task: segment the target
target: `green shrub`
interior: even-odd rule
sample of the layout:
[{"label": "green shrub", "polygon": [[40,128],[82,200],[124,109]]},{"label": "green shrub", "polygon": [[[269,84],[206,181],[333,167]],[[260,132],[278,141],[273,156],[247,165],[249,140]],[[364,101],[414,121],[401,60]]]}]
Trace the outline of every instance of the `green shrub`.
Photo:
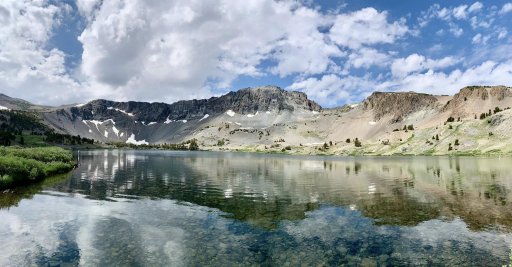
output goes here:
[{"label": "green shrub", "polygon": [[355,147],[361,147],[362,145],[358,138],[357,137],[354,141]]},{"label": "green shrub", "polygon": [[0,188],[5,188],[12,185],[25,183],[29,181],[39,180],[45,177],[66,172],[70,170],[74,167],[74,160],[71,152],[60,148],[55,148],[51,147],[47,148],[38,148],[0,147],[0,175],[1,179],[0,184]]},{"label": "green shrub", "polygon": [[56,161],[67,162],[73,162],[73,157],[71,152],[67,150],[57,147],[47,147],[31,148],[9,147],[0,147],[0,156],[5,156],[10,155],[28,159],[32,159],[43,162],[52,162]]},{"label": "green shrub", "polygon": [[195,139],[191,139],[189,142],[189,150],[193,151],[195,150],[199,150],[199,145],[197,144],[197,140]]}]

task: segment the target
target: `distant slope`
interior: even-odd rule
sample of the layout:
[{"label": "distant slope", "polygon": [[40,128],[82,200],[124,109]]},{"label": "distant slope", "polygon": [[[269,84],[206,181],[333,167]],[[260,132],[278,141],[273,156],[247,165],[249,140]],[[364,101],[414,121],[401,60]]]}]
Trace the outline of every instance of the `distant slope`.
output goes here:
[{"label": "distant slope", "polygon": [[13,110],[30,111],[34,110],[35,111],[50,110],[51,108],[52,107],[36,105],[24,100],[16,98],[12,98],[6,95],[0,93],[0,110],[4,109],[5,110],[9,110],[7,109]]}]

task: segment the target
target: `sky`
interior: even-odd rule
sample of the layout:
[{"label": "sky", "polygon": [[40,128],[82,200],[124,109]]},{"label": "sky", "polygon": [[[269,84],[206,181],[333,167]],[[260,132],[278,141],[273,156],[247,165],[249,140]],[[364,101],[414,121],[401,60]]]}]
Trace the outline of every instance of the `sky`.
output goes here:
[{"label": "sky", "polygon": [[82,103],[99,98],[123,101],[129,100],[171,103],[178,100],[211,97],[248,87],[275,85],[284,89],[305,92],[310,98],[326,108],[361,101],[374,91],[413,91],[434,94],[453,94],[466,85],[512,85],[512,1],[374,1],[366,0],[348,1],[326,0],[145,0],[0,0],[0,93],[47,105]]}]

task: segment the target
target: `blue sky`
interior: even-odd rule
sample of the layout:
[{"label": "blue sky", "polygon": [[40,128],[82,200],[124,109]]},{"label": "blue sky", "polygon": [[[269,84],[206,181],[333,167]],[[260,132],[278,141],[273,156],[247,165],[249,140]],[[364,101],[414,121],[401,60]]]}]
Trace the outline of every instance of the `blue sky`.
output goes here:
[{"label": "blue sky", "polygon": [[142,0],[24,0],[5,0],[0,2],[0,92],[42,104],[56,105],[73,102],[83,102],[96,98],[172,102],[177,100],[208,97],[247,87],[277,85],[285,89],[302,91],[326,108],[360,101],[374,91],[414,91],[435,94],[453,94],[466,85],[512,85],[512,1],[371,1],[367,0],[347,1],[201,0],[146,1]]}]

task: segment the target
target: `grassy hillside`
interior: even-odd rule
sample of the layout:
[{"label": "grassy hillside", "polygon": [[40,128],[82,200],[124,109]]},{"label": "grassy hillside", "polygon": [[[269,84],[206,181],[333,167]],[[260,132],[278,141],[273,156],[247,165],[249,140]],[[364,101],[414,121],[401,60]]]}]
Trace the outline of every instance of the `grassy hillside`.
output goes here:
[{"label": "grassy hillside", "polygon": [[226,144],[215,146],[204,146],[204,150],[222,150],[275,153],[300,154],[345,155],[461,155],[512,155],[512,110],[507,109],[480,117],[461,120],[455,119],[446,121],[427,127],[417,128],[411,124],[404,128],[401,124],[394,130],[390,131],[373,138],[365,139],[348,138],[342,141],[325,138],[321,142],[314,144],[292,144],[284,142],[271,145],[246,145]]},{"label": "grassy hillside", "polygon": [[46,177],[67,172],[74,168],[75,163],[71,151],[56,147],[27,148],[15,147],[0,147],[0,189],[8,188],[12,186],[25,184],[40,180]]}]

